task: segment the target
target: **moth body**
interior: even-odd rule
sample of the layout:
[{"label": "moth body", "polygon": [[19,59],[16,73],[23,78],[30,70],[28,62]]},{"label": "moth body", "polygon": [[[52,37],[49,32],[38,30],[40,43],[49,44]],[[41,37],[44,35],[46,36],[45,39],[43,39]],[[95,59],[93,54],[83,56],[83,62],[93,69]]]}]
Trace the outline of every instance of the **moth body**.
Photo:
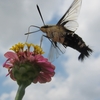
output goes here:
[{"label": "moth body", "polygon": [[66,33],[67,34],[72,34],[72,32],[67,30],[64,26],[58,25],[47,25],[43,26],[39,29],[43,32],[46,33],[47,37],[51,39],[52,39],[53,43],[54,42],[64,43]]}]

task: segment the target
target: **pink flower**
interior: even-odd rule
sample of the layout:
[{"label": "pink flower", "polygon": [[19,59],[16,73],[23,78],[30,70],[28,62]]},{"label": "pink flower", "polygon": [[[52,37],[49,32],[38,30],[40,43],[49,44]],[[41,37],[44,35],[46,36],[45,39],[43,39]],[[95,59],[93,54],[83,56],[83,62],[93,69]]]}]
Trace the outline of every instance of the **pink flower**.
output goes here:
[{"label": "pink flower", "polygon": [[54,70],[55,70],[55,66],[51,64],[48,60],[49,59],[44,58],[42,55],[38,54],[34,54],[34,52],[26,51],[20,51],[16,53],[14,52],[8,52],[4,54],[4,55],[7,59],[5,63],[4,62],[3,67],[7,68],[9,72],[7,75],[11,74],[10,75],[10,76],[12,79],[18,81],[16,82],[21,81],[30,81],[34,83],[41,82],[39,83],[43,83],[50,82],[51,81],[51,77],[53,77],[55,73]]},{"label": "pink flower", "polygon": [[41,83],[43,83],[51,81],[51,77],[54,76],[55,72],[54,73],[55,66],[53,66],[50,62],[49,63],[47,59],[40,55],[36,55],[35,58],[35,62],[40,66],[41,70],[37,77],[32,81],[35,83],[37,83],[39,81]]}]

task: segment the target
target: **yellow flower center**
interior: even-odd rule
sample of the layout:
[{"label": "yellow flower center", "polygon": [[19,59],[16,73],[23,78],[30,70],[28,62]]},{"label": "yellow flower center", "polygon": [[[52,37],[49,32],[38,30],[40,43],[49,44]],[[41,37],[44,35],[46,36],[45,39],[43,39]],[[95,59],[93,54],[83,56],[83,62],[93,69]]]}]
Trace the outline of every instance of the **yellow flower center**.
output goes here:
[{"label": "yellow flower center", "polygon": [[[22,51],[26,51],[27,49],[27,51],[31,51],[30,48],[32,47],[33,48],[32,52],[34,52],[34,54],[44,54],[44,52],[40,46],[32,44],[33,43],[20,43],[16,44],[9,49],[12,50],[17,53],[18,52]],[[24,49],[26,45],[26,49],[24,50]]]}]

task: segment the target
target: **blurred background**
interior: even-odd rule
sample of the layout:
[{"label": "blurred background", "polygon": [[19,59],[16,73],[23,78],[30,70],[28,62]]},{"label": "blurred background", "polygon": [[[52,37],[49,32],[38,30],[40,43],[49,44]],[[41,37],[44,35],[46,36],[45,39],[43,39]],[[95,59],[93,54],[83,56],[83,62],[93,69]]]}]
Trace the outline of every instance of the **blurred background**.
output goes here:
[{"label": "blurred background", "polygon": [[[36,83],[38,84],[32,84],[28,87],[27,87],[25,96],[24,96],[23,100],[100,100],[100,46],[99,48],[100,42],[100,15],[99,11],[100,7],[100,0],[83,0],[82,5],[78,19],[79,26],[76,32],[79,36],[81,36],[88,46],[89,44],[90,48],[92,48],[94,52],[92,53],[90,57],[85,59],[83,63],[77,60],[79,53],[71,48],[66,48],[66,53],[62,55],[52,63],[56,66],[56,73],[51,82],[44,84]],[[37,10],[36,5],[37,4],[39,5],[42,15],[46,24],[51,25],[56,24],[60,18],[61,18],[68,8],[73,1],[74,0],[15,0],[17,1],[11,0],[3,0],[1,1],[0,2],[0,100],[14,100],[15,96],[18,86],[15,81],[11,80],[9,76],[7,78],[6,76],[7,72],[8,74],[7,69],[3,68],[2,66],[6,59],[3,54],[8,51],[11,46],[19,42],[25,42],[26,38],[24,34],[28,32],[28,27],[31,25],[43,26],[43,24]],[[31,34],[29,37],[28,42],[30,43],[39,44],[40,42],[41,35],[45,33],[40,32],[36,32],[38,33]],[[49,51],[50,45],[50,43],[48,39],[44,38],[43,43],[43,48],[45,52],[45,56],[47,56]],[[35,28],[31,28],[30,31],[34,31],[38,29]]]}]

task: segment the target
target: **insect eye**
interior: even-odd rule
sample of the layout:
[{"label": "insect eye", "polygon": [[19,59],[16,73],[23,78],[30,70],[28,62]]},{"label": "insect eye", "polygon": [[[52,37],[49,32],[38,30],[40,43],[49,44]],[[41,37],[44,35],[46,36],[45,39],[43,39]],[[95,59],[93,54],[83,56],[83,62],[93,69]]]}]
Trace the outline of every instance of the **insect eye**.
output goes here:
[{"label": "insect eye", "polygon": [[41,28],[48,28],[48,25],[44,25],[46,26],[42,26]]}]

